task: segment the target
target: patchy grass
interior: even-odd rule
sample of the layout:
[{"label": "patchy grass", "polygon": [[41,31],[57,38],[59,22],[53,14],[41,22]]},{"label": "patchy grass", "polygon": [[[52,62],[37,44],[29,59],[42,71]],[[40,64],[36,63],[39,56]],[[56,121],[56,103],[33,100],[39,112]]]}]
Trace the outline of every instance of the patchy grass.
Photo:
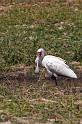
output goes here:
[{"label": "patchy grass", "polygon": [[[8,78],[7,74],[1,81],[0,79],[0,121],[2,122],[10,120],[13,123],[18,123],[19,121],[23,124],[24,124],[23,121],[28,120],[32,120],[33,123],[36,124],[36,122],[41,123],[41,124],[44,123],[54,124],[55,123],[59,124],[70,123],[75,124],[79,123],[82,117],[82,94],[80,90],[77,90],[77,88],[79,88],[82,86],[81,81],[80,83],[78,79],[78,84],[74,82],[70,80],[66,79],[62,79],[62,81],[61,82],[61,77],[59,81],[58,87],[55,87],[55,85],[54,81],[50,80],[46,80],[41,77],[39,81],[39,77],[35,78],[35,75],[33,74],[32,73],[31,78],[27,76],[26,77],[23,75],[18,75],[17,77],[15,73],[11,75]],[[14,77],[14,74],[15,74],[16,77]]]},{"label": "patchy grass", "polygon": [[[69,62],[76,61],[82,62],[82,2],[67,3],[64,1],[60,1],[55,2],[52,0],[52,2],[40,2],[28,2],[21,4],[14,4],[6,6],[0,10],[1,11],[0,16],[0,72],[6,70],[10,71],[12,70],[17,72],[15,74],[11,71],[8,77],[5,75],[8,73],[3,73],[4,77],[0,75],[0,121],[2,122],[10,120],[13,123],[19,123],[18,120],[22,123],[26,120],[30,120],[29,123],[35,124],[36,122],[40,123],[55,124],[76,124],[80,123],[82,116],[82,93],[77,91],[78,87],[82,87],[82,81],[81,77],[82,73],[78,71],[78,80],[74,81],[69,79],[61,78],[59,79],[59,83],[58,87],[55,87],[54,81],[48,81],[43,78],[44,72],[41,77],[35,76],[33,67],[36,51],[39,47],[43,47],[48,53],[54,55],[59,56],[65,59]],[[21,68],[16,70],[16,66],[20,65],[24,70],[27,64],[29,68],[23,74]],[[21,74],[15,75],[18,73],[17,71],[21,71]],[[14,77],[12,77],[12,72]],[[30,68],[29,64],[32,67]],[[13,2],[15,1],[11,1],[11,3]],[[3,10],[6,9],[6,11]]]}]

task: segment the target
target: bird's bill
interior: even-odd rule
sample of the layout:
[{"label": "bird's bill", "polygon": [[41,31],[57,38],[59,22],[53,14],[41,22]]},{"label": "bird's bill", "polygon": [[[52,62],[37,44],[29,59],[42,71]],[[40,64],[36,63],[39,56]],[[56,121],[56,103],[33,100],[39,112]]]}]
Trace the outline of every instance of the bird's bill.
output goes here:
[{"label": "bird's bill", "polygon": [[39,73],[39,57],[36,57],[35,61],[36,65],[35,73]]}]

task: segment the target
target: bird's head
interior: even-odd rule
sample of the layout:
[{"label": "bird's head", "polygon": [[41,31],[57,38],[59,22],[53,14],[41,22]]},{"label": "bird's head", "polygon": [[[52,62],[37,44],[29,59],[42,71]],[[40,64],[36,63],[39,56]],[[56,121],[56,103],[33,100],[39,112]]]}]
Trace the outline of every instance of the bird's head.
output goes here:
[{"label": "bird's head", "polygon": [[44,59],[43,58],[45,55],[45,50],[42,48],[41,48],[37,50],[37,57],[39,57],[40,59]]},{"label": "bird's head", "polygon": [[35,73],[39,73],[39,66],[43,65],[42,64],[42,59],[44,58],[45,54],[45,50],[43,48],[39,48],[37,51],[36,59],[35,60],[36,66]]}]

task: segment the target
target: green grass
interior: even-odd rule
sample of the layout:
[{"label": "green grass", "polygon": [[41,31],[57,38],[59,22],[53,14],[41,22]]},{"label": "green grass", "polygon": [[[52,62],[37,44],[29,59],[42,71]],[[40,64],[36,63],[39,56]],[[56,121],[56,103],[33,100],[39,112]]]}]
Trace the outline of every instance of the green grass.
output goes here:
[{"label": "green grass", "polygon": [[12,9],[5,12],[0,15],[0,47],[1,45],[0,52],[0,68],[2,69],[6,67],[20,63],[23,63],[27,65],[31,64],[35,63],[34,62],[36,51],[39,47],[43,47],[49,53],[47,54],[51,54],[62,57],[68,61],[72,61],[74,60],[78,61],[82,61],[81,47],[82,45],[82,13],[81,4],[75,4],[71,6],[65,4],[64,6],[62,2],[60,2],[60,4],[52,2],[48,5],[42,4],[36,4],[34,7],[33,5],[29,7],[30,6],[25,7],[19,6],[15,7],[17,6],[12,7]]}]

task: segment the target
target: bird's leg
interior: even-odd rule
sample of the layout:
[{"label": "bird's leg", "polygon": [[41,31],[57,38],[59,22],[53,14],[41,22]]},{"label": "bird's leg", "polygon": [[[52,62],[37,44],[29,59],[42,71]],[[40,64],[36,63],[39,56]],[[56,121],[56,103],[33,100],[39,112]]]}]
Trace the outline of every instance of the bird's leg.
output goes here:
[{"label": "bird's leg", "polygon": [[56,85],[57,87],[57,74],[54,73],[53,75],[55,80]]},{"label": "bird's leg", "polygon": [[45,77],[46,79],[52,77],[47,73],[46,72]]},{"label": "bird's leg", "polygon": [[54,75],[55,82],[57,87],[57,76],[58,78],[57,74],[50,72],[47,68],[47,77],[49,77],[53,78]]},{"label": "bird's leg", "polygon": [[50,78],[52,75],[52,73],[47,69],[46,71],[45,78]]},{"label": "bird's leg", "polygon": [[57,78],[55,76],[55,81],[56,87],[58,83],[57,82]]},{"label": "bird's leg", "polygon": [[46,70],[45,77],[47,79],[49,79],[51,76]]}]

